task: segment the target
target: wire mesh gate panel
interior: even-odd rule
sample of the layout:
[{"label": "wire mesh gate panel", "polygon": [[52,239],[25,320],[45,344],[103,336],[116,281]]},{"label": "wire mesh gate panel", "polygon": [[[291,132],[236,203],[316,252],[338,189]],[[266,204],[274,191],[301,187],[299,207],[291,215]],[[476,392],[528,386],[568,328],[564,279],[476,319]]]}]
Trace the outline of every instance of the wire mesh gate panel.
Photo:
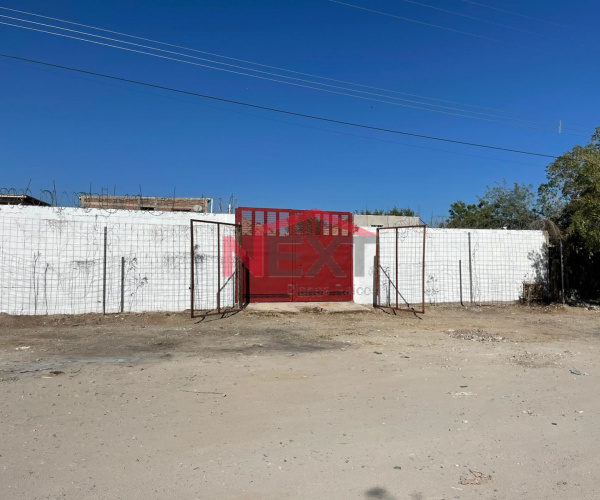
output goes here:
[{"label": "wire mesh gate panel", "polygon": [[353,301],[353,246],[352,215],[347,212],[326,212],[314,210],[302,210],[238,207],[236,211],[236,222],[241,226],[241,245],[247,260],[248,274],[247,287],[249,302],[320,301]]},{"label": "wire mesh gate panel", "polygon": [[375,306],[397,310],[424,313],[425,305],[425,236],[426,226],[398,226],[400,227],[377,228],[375,266]]},{"label": "wire mesh gate panel", "polygon": [[236,254],[236,250],[239,239],[239,228],[234,224],[207,221],[191,220],[191,227],[191,317],[202,317],[215,314],[223,314],[240,310],[242,306],[241,271],[241,266]]}]

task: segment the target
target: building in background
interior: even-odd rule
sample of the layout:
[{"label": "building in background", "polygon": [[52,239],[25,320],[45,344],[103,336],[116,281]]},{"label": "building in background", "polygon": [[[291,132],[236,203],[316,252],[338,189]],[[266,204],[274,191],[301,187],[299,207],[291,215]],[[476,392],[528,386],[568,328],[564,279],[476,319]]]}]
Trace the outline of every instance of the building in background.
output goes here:
[{"label": "building in background", "polygon": [[209,213],[213,213],[213,202],[212,198],[190,198],[168,197],[125,196],[103,195],[80,195],[79,200],[82,208],[112,209],[127,210],[154,211],[177,212],[188,212]]},{"label": "building in background", "polygon": [[33,206],[50,206],[50,204],[28,195],[24,194],[0,194],[0,205],[10,205]]},{"label": "building in background", "polygon": [[353,217],[353,223],[355,226],[366,227],[371,227],[375,228],[380,227],[389,227],[408,226],[421,225],[420,218],[416,216],[404,216],[382,215],[363,215],[355,214]]}]

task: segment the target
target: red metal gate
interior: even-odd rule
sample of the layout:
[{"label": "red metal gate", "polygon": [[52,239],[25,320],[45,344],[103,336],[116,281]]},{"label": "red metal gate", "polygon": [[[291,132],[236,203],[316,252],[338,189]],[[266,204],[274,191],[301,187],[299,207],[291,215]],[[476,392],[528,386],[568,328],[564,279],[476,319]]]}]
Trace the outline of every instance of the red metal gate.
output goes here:
[{"label": "red metal gate", "polygon": [[353,276],[352,215],[347,212],[326,212],[315,210],[303,210],[240,207],[236,209],[236,223],[241,226],[241,245],[245,255],[245,264],[249,271],[246,275],[247,280],[245,284],[250,302],[319,301],[353,301]]}]

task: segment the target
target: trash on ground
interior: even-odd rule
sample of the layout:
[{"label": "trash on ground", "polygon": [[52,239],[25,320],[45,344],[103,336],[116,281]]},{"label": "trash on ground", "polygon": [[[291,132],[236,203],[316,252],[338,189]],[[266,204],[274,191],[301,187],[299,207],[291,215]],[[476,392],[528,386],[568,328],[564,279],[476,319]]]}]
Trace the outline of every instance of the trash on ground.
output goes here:
[{"label": "trash on ground", "polygon": [[451,395],[455,398],[460,398],[465,397],[472,396],[476,395],[472,392],[462,391],[461,392],[449,393],[447,394],[453,394]]},{"label": "trash on ground", "polygon": [[484,474],[482,472],[471,470],[469,470],[470,474],[466,476],[461,477],[459,483],[462,485],[479,485],[484,484],[492,480],[492,476]]},{"label": "trash on ground", "polygon": [[456,339],[477,341],[482,342],[500,342],[504,340],[504,338],[496,335],[490,334],[481,329],[469,330],[458,330],[450,329],[444,332],[452,338]]},{"label": "trash on ground", "polygon": [[590,376],[590,374],[586,372],[581,372],[581,371],[574,368],[571,368],[570,371],[571,374],[582,376],[580,375],[586,376]]}]

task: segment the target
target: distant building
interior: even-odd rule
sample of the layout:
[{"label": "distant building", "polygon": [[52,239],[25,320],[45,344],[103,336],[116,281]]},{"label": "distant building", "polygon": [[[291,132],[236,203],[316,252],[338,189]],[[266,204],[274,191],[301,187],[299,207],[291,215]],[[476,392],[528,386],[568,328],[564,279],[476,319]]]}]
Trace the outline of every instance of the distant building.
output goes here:
[{"label": "distant building", "polygon": [[355,226],[366,227],[386,227],[409,226],[417,225],[421,224],[419,217],[409,216],[374,215],[361,215],[355,214],[353,217],[353,222]]},{"label": "distant building", "polygon": [[34,206],[50,206],[50,204],[46,202],[40,200],[28,195],[22,194],[0,194],[0,205],[11,205]]},{"label": "distant building", "polygon": [[80,204],[82,208],[112,209],[129,210],[154,211],[177,212],[198,212],[203,213],[212,212],[212,198],[189,198],[167,197],[124,196],[99,195],[79,195]]}]

